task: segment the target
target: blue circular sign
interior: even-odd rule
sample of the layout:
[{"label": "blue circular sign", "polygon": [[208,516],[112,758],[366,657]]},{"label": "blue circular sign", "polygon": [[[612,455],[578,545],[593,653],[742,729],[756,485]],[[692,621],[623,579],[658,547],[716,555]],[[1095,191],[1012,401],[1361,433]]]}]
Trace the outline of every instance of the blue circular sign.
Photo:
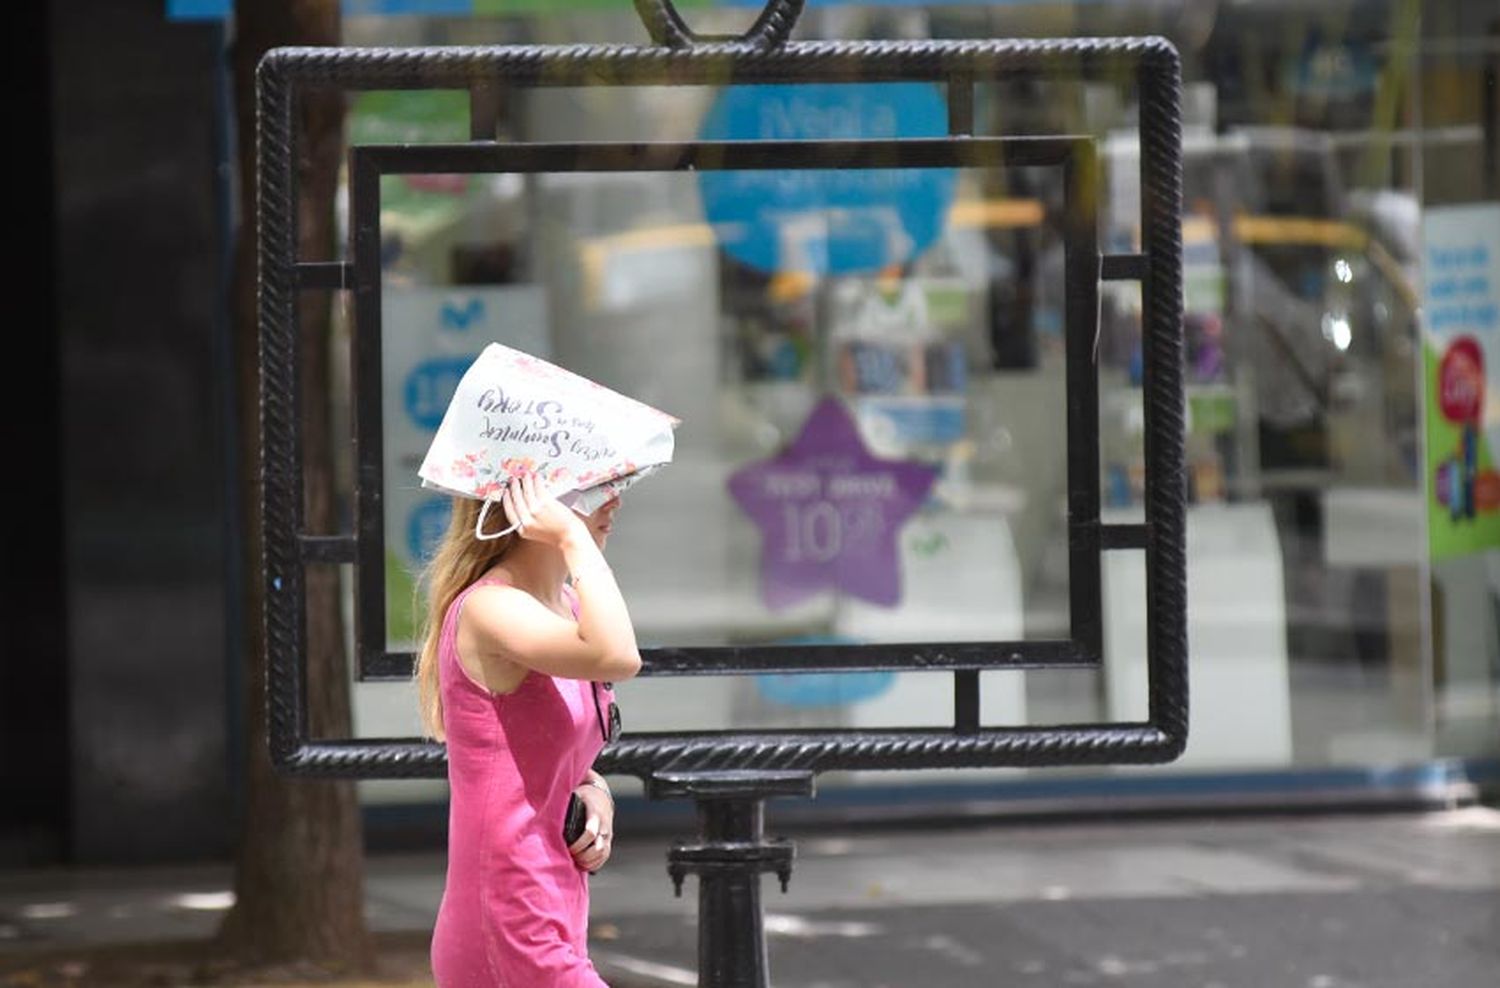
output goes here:
[{"label": "blue circular sign", "polygon": [[[915,259],[938,238],[954,195],[957,174],[953,169],[860,169],[699,171],[699,183],[705,213],[725,250],[738,260],[761,271],[802,271],[817,274],[849,274],[875,271]],[[938,86],[926,83],[884,83],[734,86],[722,91],[704,119],[700,137],[707,141],[781,140],[800,141],[936,137],[947,135],[947,109]]]},{"label": "blue circular sign", "polygon": [[846,706],[876,698],[889,691],[894,684],[896,673],[889,671],[868,672],[781,674],[764,674],[756,677],[757,689],[765,699],[785,706],[804,707]]},{"label": "blue circular sign", "polygon": [[451,516],[451,503],[448,499],[435,497],[425,500],[412,508],[407,519],[407,547],[411,559],[424,562],[430,558],[446,532]]},{"label": "blue circular sign", "polygon": [[[867,672],[779,674],[763,674],[755,677],[756,686],[762,697],[771,702],[793,707],[845,706],[877,698],[890,690],[894,684],[896,673],[889,671]],[[784,639],[776,643],[784,645],[811,644],[860,644],[857,639],[836,635],[811,635]]]},{"label": "blue circular sign", "polygon": [[412,422],[420,428],[437,430],[462,377],[474,360],[473,354],[459,357],[443,357],[426,360],[415,367],[408,373],[404,382],[403,392],[405,409]]}]

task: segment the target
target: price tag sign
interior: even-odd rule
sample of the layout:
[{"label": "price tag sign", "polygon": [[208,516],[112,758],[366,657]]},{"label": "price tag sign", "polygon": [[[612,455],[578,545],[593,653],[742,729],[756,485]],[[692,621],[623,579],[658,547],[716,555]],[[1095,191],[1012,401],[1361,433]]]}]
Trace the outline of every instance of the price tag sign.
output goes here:
[{"label": "price tag sign", "polygon": [[901,600],[901,579],[897,538],[904,523],[921,507],[938,475],[936,468],[917,463],[875,458],[864,445],[856,426],[838,399],[826,397],[811,413],[795,441],[778,456],[741,468],[728,481],[732,497],[763,532],[762,599],[773,610],[785,609],[821,591],[838,590],[882,606],[893,607]]}]

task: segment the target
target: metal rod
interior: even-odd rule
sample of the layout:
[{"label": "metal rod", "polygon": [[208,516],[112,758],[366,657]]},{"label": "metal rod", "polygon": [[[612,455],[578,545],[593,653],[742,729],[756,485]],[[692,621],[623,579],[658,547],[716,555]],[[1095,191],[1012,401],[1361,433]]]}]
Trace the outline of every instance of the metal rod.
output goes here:
[{"label": "metal rod", "polygon": [[[947,88],[948,133],[952,136],[974,135],[974,79],[972,74],[959,71],[949,75]],[[975,734],[980,728],[980,679],[978,670],[956,670],[953,677],[954,701],[954,726],[956,734]]]},{"label": "metal rod", "polygon": [[479,84],[471,87],[469,91],[470,129],[470,139],[476,141],[493,141],[497,139],[501,106],[499,91],[496,86],[488,84]]},{"label": "metal rod", "polygon": [[264,628],[266,645],[268,730],[272,763],[285,768],[309,734],[304,683],[306,628],[304,568],[297,554],[296,536],[303,531],[303,455],[300,375],[298,371],[299,307],[295,292],[298,243],[297,107],[298,87],[288,78],[271,72],[259,80],[257,106],[257,196],[260,206],[258,231],[262,446],[261,469],[262,556],[265,572]]},{"label": "metal rod", "polygon": [[354,278],[354,318],[351,378],[351,401],[355,409],[353,437],[355,474],[354,527],[359,546],[354,599],[355,616],[354,629],[356,666],[362,671],[367,657],[386,653],[386,592],[384,583],[383,446],[381,283],[382,278],[380,173],[374,158],[355,148],[351,153],[350,211]]},{"label": "metal rod", "polygon": [[1100,256],[1097,247],[1097,206],[1100,186],[1096,155],[1091,141],[1078,141],[1064,166],[1065,208],[1064,222],[1065,338],[1067,411],[1067,472],[1069,539],[1069,619],[1072,638],[1090,654],[1102,653],[1102,566],[1097,547],[1097,527],[1100,519],[1098,371],[1099,293]]},{"label": "metal rod", "polygon": [[978,670],[961,670],[954,673],[955,707],[955,730],[959,733],[971,734],[977,732],[980,726],[980,678]]},{"label": "metal rod", "polygon": [[1182,159],[1180,66],[1174,50],[1169,66],[1141,67],[1138,74],[1141,140],[1140,173],[1143,250],[1149,265],[1142,287],[1143,335],[1143,407],[1145,422],[1145,509],[1152,526],[1146,556],[1147,654],[1150,720],[1173,740],[1169,757],[1176,757],[1186,745],[1188,722],[1185,527],[1186,478],[1184,470],[1182,240]]},{"label": "metal rod", "polygon": [[[1160,762],[1176,739],[1149,723],[1128,723],[988,728],[973,736],[956,736],[949,727],[911,730],[813,731],[632,733],[606,747],[594,766],[600,771],[649,777],[668,756],[679,765],[714,771],[731,765],[757,770],[885,770],[992,765],[1040,767],[1071,765],[1144,764]],[[278,767],[290,773],[331,778],[442,778],[446,775],[445,747],[415,738],[342,739],[301,740]]]},{"label": "metal rod", "polygon": [[1062,164],[1086,138],[1068,135],[1037,137],[953,137],[857,140],[657,143],[630,142],[379,145],[362,145],[353,152],[369,161],[382,174],[429,174],[619,172],[714,170],[806,170],[964,167],[968,168],[1053,166]]},{"label": "metal rod", "polygon": [[[915,644],[733,646],[682,649],[661,647],[642,649],[644,673],[650,676],[702,676],[770,672],[785,673],[903,671],[940,672],[966,670],[1009,669],[1098,668],[1100,656],[1085,653],[1078,643],[1066,640],[1035,640],[1019,642],[978,642]],[[365,678],[410,678],[414,656],[411,652],[373,652],[363,657]]]},{"label": "metal rod", "polygon": [[1080,39],[989,39],[977,41],[790,42],[769,53],[731,44],[667,51],[655,46],[569,46],[523,45],[487,47],[285,48],[270,52],[261,65],[272,73],[319,83],[334,81],[345,91],[413,89],[464,89],[499,78],[508,87],[524,88],[673,85],[682,86],[756,83],[945,81],[954,71],[966,71],[985,81],[1044,75],[1112,82],[1123,68],[1161,72],[1168,63],[1175,71],[1178,55],[1170,43],[1160,38],[1100,38]]},{"label": "metal rod", "polygon": [[974,79],[972,73],[956,72],[949,76],[947,96],[948,118],[948,131],[951,136],[974,135]]}]

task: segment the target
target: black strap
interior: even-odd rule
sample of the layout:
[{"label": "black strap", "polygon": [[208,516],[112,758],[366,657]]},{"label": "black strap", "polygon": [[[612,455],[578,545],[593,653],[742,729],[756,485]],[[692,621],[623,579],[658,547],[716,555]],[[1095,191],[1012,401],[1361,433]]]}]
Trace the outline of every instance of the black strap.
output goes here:
[{"label": "black strap", "polygon": [[591,681],[591,688],[596,710],[596,716],[603,740],[607,743],[612,742],[617,739],[621,731],[622,719],[617,705],[611,701],[609,705],[608,724],[604,714],[599,695],[601,684],[606,692],[612,692],[612,684]]}]

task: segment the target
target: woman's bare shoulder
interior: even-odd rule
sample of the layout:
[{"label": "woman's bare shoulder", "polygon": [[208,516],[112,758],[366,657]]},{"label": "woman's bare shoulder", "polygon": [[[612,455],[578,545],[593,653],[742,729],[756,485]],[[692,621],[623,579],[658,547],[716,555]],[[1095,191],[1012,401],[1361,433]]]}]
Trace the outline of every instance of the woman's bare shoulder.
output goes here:
[{"label": "woman's bare shoulder", "polygon": [[504,630],[510,622],[537,604],[530,594],[506,581],[483,579],[470,587],[463,609],[459,612],[456,639],[459,660],[469,673],[494,693],[503,694],[514,690],[525,677],[527,670],[511,659],[506,646]]}]

